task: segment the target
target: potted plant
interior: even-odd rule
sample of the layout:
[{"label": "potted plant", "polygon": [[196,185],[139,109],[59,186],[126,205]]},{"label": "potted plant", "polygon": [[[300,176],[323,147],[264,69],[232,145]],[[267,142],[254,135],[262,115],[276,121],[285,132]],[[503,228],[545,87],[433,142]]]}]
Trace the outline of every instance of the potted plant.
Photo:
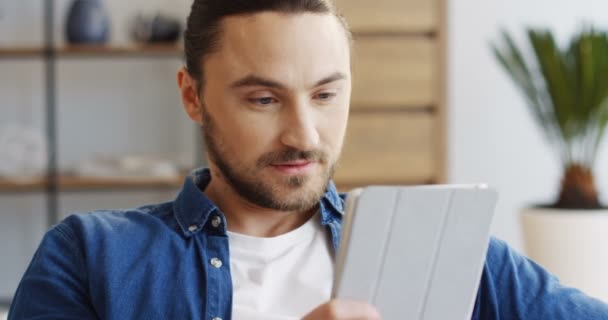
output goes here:
[{"label": "potted plant", "polygon": [[575,34],[566,47],[560,49],[549,29],[528,29],[527,38],[531,50],[524,51],[517,46],[510,35],[504,31],[502,45],[492,45],[495,56],[521,92],[536,122],[542,129],[552,146],[563,169],[563,173],[559,193],[554,203],[524,209],[521,218],[527,255],[558,276],[566,284],[582,288],[586,293],[608,301],[608,251],[605,247],[608,242],[608,209],[600,203],[593,171],[602,139],[608,123],[608,34],[588,27]]}]

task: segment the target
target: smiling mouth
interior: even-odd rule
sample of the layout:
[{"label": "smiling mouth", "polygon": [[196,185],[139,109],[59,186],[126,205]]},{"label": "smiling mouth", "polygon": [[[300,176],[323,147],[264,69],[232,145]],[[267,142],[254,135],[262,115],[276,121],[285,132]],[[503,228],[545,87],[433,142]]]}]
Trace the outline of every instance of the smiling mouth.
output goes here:
[{"label": "smiling mouth", "polygon": [[280,172],[286,174],[300,174],[307,173],[315,166],[316,162],[305,160],[299,160],[297,161],[293,161],[281,163],[277,163],[271,164],[271,167]]}]

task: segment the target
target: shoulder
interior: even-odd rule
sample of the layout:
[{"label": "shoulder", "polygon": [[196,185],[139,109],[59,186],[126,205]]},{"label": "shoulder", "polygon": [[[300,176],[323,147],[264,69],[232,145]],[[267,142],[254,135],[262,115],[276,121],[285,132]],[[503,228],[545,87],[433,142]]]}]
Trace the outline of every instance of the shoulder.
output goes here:
[{"label": "shoulder", "polygon": [[158,204],[129,209],[100,210],[84,213],[72,214],[51,229],[48,233],[58,233],[68,237],[77,238],[73,240],[99,240],[99,238],[111,235],[120,237],[120,236],[137,234],[147,230],[152,233],[155,229],[164,228],[171,225],[172,202]]},{"label": "shoulder", "polygon": [[486,258],[486,265],[492,272],[494,279],[500,283],[507,280],[512,280],[512,278],[518,278],[522,280],[535,282],[541,280],[553,280],[554,276],[546,271],[539,265],[524,255],[515,250],[504,241],[493,237],[491,237]]},{"label": "shoulder", "polygon": [[510,261],[514,259],[522,259],[523,257],[509,246],[506,242],[500,239],[493,237],[491,237],[489,242],[487,254],[486,258],[486,262],[491,265],[499,265]]},{"label": "shoulder", "polygon": [[524,281],[527,285],[536,284],[541,281],[552,280],[553,276],[533,261],[528,258],[524,255],[515,250],[504,241],[495,237],[491,237],[488,248],[486,259],[486,268],[494,283],[498,286],[505,285],[508,283]]},{"label": "shoulder", "polygon": [[579,290],[562,285],[556,277],[532,260],[514,250],[503,241],[495,238],[491,238],[480,285],[476,310],[476,315],[485,315],[478,319],[608,319],[608,305],[601,301],[588,296]]},{"label": "shoulder", "polygon": [[[531,292],[538,291],[537,285],[540,276],[544,278],[551,277],[547,274],[539,274],[540,269],[535,270],[534,263],[523,256],[510,247],[506,242],[491,236],[488,246],[486,258],[480,281],[473,319],[505,319],[520,318],[527,313],[528,298],[524,298]],[[526,293],[528,288],[530,292]]]}]

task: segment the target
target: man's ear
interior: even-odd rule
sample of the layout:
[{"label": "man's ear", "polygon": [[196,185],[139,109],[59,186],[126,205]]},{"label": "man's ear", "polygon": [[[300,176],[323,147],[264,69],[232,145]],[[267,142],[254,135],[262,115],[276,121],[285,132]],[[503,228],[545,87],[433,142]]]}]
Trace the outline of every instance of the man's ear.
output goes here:
[{"label": "man's ear", "polygon": [[180,90],[182,102],[185,110],[189,117],[195,122],[201,125],[203,124],[201,105],[197,84],[184,66],[182,66],[177,73],[177,83]]}]

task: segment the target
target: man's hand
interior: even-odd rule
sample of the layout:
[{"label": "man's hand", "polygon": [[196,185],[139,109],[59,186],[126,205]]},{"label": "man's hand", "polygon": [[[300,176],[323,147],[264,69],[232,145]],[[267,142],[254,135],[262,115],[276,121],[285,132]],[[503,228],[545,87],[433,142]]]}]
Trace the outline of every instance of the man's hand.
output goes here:
[{"label": "man's hand", "polygon": [[333,300],[321,305],[305,316],[302,320],[380,320],[381,318],[380,313],[371,305],[367,303],[342,300]]}]

